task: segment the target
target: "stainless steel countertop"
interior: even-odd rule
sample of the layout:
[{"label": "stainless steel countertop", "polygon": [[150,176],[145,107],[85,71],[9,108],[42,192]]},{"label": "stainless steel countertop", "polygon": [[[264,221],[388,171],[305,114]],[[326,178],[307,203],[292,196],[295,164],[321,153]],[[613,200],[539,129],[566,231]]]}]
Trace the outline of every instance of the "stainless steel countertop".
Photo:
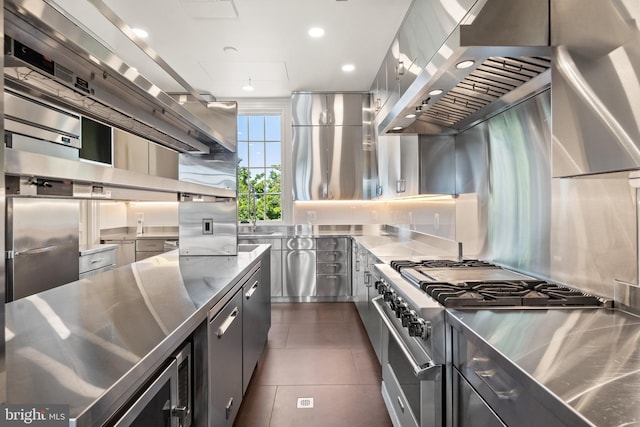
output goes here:
[{"label": "stainless steel countertop", "polygon": [[365,235],[353,237],[355,241],[360,244],[384,263],[388,263],[392,260],[402,259],[417,260],[427,258],[455,258],[457,254],[450,250],[440,248],[424,243],[399,237],[394,235]]},{"label": "stainless steel countertop", "polygon": [[151,232],[149,233],[138,234],[134,233],[129,233],[113,234],[101,236],[101,240],[106,241],[132,241],[144,239],[178,239],[178,233],[174,232]]},{"label": "stainless steel countertop", "polygon": [[118,244],[97,244],[93,245],[79,245],[79,255],[82,256],[88,255],[105,251],[111,250],[117,248]]},{"label": "stainless steel countertop", "polygon": [[207,317],[208,310],[231,297],[230,291],[240,285],[239,281],[268,248],[268,244],[260,246],[251,252],[239,252],[237,256],[218,256],[180,257],[177,250],[169,252],[6,304],[6,360],[8,403],[70,404],[71,425],[84,426],[100,425],[131,397],[136,390]]},{"label": "stainless steel countertop", "polygon": [[533,380],[548,390],[559,400],[596,426],[611,426],[636,425],[640,422],[640,407],[634,403],[640,392],[640,317],[619,310],[607,309],[484,310],[447,310],[447,319],[457,330],[465,330],[497,351],[496,357],[503,357],[522,373],[522,378]]}]

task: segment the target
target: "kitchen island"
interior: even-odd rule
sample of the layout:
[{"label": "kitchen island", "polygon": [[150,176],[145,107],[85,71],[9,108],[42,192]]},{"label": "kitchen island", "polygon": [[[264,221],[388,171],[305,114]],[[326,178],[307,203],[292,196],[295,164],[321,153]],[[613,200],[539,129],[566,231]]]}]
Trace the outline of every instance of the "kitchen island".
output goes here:
[{"label": "kitchen island", "polygon": [[101,426],[122,408],[194,331],[206,321],[213,307],[222,307],[242,285],[241,279],[270,252],[268,245],[257,245],[240,251],[237,256],[216,256],[180,257],[176,250],[6,304],[6,358],[8,403],[39,404],[70,404],[71,426]]}]

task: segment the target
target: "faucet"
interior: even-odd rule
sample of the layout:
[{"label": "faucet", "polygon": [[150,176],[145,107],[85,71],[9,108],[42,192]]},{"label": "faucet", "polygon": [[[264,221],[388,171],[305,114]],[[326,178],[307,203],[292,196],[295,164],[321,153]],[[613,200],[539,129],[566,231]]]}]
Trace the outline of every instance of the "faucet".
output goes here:
[{"label": "faucet", "polygon": [[248,201],[247,208],[248,218],[252,225],[252,232],[256,232],[257,227],[256,223],[257,219],[256,192],[253,184],[248,184]]}]

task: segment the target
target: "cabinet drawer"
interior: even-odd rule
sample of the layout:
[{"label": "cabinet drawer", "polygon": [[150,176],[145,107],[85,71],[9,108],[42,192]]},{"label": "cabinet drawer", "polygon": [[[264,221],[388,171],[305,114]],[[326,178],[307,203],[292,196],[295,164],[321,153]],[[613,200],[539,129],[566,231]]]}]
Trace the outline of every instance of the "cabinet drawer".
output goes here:
[{"label": "cabinet drawer", "polygon": [[[569,425],[581,425],[574,420],[561,420],[537,398],[519,377],[518,369],[508,363],[497,360],[488,348],[484,346],[477,345],[463,335],[454,331],[453,350],[453,357],[454,365],[479,395],[498,416],[508,425],[516,425],[526,427],[535,427],[543,425],[547,427],[557,427]],[[527,417],[522,416],[527,413]]]},{"label": "cabinet drawer", "polygon": [[351,295],[351,287],[350,276],[345,274],[341,275],[337,274],[319,274],[316,278],[316,296],[347,296]]},{"label": "cabinet drawer", "polygon": [[316,240],[317,250],[322,251],[347,251],[347,238],[318,238]]},{"label": "cabinet drawer", "polygon": [[340,251],[337,250],[333,251],[317,251],[317,258],[318,262],[347,262],[348,260],[347,251]]},{"label": "cabinet drawer", "polygon": [[136,251],[149,251],[160,252],[164,251],[164,247],[165,239],[141,239],[136,241]]},{"label": "cabinet drawer", "polygon": [[79,258],[79,273],[81,274],[93,270],[113,265],[115,265],[115,250],[111,248],[111,250],[84,255]]},{"label": "cabinet drawer", "polygon": [[345,274],[349,273],[347,267],[347,263],[317,263],[316,270],[317,268],[317,274]]}]

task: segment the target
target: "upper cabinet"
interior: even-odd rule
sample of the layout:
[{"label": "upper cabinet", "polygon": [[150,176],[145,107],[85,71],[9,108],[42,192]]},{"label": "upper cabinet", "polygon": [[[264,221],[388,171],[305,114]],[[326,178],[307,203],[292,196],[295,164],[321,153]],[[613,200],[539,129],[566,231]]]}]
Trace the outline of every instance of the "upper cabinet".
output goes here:
[{"label": "upper cabinet", "polygon": [[460,21],[476,2],[476,0],[460,0],[452,7],[444,2],[416,1],[408,12],[382,63],[371,89],[373,96],[372,102],[377,114],[387,115],[413,83]]},{"label": "upper cabinet", "polygon": [[363,94],[357,93],[296,93],[292,98],[292,126],[317,125],[346,126],[361,126],[363,121]]},{"label": "upper cabinet", "polygon": [[[375,180],[375,160],[372,160],[371,149],[375,149],[371,120],[365,120],[365,113],[369,105],[369,95],[358,93],[295,93],[292,97],[292,144],[293,186],[294,200],[357,200],[363,198],[363,188],[369,188],[369,183]],[[371,193],[365,190],[365,194]]]},{"label": "upper cabinet", "polygon": [[551,2],[553,58],[555,62],[552,73],[552,144],[553,175],[559,177],[627,170],[640,168],[640,99],[638,88],[640,56],[639,32],[640,12],[636,2],[616,2],[596,0],[564,0]]}]

